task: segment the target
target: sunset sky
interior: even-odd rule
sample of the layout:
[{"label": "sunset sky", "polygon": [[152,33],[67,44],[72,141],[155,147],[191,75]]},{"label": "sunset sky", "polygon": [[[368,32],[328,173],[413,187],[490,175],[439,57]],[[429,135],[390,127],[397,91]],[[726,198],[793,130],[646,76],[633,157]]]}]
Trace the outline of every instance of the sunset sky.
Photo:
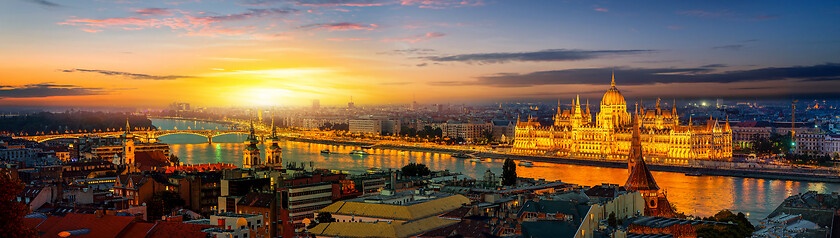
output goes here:
[{"label": "sunset sky", "polygon": [[322,105],[344,104],[352,97],[357,104],[406,104],[414,97],[421,103],[475,103],[535,99],[570,100],[576,93],[597,103],[609,84],[612,70],[619,88],[627,98],[670,97],[786,97],[809,94],[840,95],[840,1],[609,1],[463,0],[188,0],[3,0],[0,4],[0,106],[44,105],[63,106],[161,106],[176,101],[201,106],[271,106],[308,105],[312,99],[320,99]]}]

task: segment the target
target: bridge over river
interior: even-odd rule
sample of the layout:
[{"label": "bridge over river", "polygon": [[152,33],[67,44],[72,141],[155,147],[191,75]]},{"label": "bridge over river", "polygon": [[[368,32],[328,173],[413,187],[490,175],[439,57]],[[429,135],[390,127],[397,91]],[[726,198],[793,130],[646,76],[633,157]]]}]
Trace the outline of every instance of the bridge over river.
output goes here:
[{"label": "bridge over river", "polygon": [[[207,142],[211,144],[214,137],[232,134],[249,134],[249,131],[245,130],[143,130],[139,131],[133,131],[127,132],[142,141],[148,141],[157,140],[161,137],[169,135],[180,134],[189,134],[201,136],[207,138]],[[111,132],[79,133],[56,134],[46,135],[24,136],[12,137],[16,139],[24,139],[39,142],[43,142],[58,139],[67,139],[65,138],[75,139],[85,137],[121,137],[125,135],[126,131],[115,131]]]}]

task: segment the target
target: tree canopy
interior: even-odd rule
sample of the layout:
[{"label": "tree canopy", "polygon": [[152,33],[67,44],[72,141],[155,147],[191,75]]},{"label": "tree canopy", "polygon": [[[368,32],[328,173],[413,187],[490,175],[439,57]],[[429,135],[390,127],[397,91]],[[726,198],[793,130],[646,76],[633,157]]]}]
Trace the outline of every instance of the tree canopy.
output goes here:
[{"label": "tree canopy", "polygon": [[702,225],[697,228],[697,237],[704,237],[709,238],[713,237],[730,238],[736,238],[751,237],[753,232],[755,231],[755,227],[751,224],[744,214],[740,212],[735,214],[728,210],[723,210],[711,217],[704,218],[702,220],[722,222],[731,222],[735,225],[719,226]]},{"label": "tree canopy", "polygon": [[509,159],[505,159],[503,166],[502,179],[502,185],[507,186],[512,186],[516,185],[517,174],[516,173],[516,164],[514,160],[507,158]]},{"label": "tree canopy", "polygon": [[37,237],[35,231],[25,226],[22,218],[29,213],[28,207],[23,203],[12,201],[21,191],[22,193],[23,185],[18,181],[12,180],[4,170],[0,170],[0,202],[0,216],[0,232],[3,236],[14,237]]},{"label": "tree canopy", "polygon": [[403,175],[408,176],[425,176],[430,174],[431,172],[428,167],[424,164],[416,163],[410,163],[402,168],[401,170]]}]

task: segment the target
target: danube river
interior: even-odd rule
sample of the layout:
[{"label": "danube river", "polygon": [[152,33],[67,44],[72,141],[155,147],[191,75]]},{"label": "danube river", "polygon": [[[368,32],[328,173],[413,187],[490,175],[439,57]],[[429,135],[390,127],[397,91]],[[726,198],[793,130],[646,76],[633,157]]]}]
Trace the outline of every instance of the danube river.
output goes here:
[{"label": "danube river", "polygon": [[[677,207],[678,211],[699,216],[709,216],[723,209],[746,213],[753,222],[765,217],[771,212],[788,196],[813,190],[823,193],[840,192],[840,184],[759,179],[717,176],[686,176],[682,173],[662,172],[652,171],[658,184],[667,194],[668,199]],[[399,168],[411,162],[426,164],[432,170],[448,170],[479,178],[489,169],[497,175],[501,175],[502,160],[494,160],[477,163],[470,162],[464,159],[453,158],[447,154],[390,150],[369,150],[373,154],[364,157],[348,155],[350,151],[357,148],[350,146],[338,146],[288,141],[284,141],[279,144],[283,150],[282,155],[284,162],[290,161],[308,164],[312,162],[316,168],[326,168],[347,171],[351,173],[361,173],[370,168]],[[225,135],[213,138],[213,144],[206,144],[206,138],[195,135],[180,134],[161,137],[162,142],[171,144],[171,152],[179,157],[185,164],[208,163],[230,163],[241,167],[245,135]],[[590,186],[606,183],[623,185],[628,177],[628,169],[609,168],[534,162],[534,167],[517,167],[517,176],[550,180],[560,180],[564,182]],[[163,130],[182,129],[225,128],[219,124],[201,122],[152,119],[153,124]],[[328,155],[319,153],[324,149],[330,149],[333,153]]]}]

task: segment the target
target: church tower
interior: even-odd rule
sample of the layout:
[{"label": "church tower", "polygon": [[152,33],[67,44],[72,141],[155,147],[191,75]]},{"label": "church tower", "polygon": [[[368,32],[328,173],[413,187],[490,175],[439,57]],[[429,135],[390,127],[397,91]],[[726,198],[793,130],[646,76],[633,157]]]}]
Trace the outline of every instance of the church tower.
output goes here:
[{"label": "church tower", "polygon": [[130,127],[128,119],[126,121],[126,126],[123,138],[124,138],[123,144],[124,144],[123,160],[121,164],[126,164],[130,165],[135,163],[135,152],[134,135],[130,133]]},{"label": "church tower", "polygon": [[637,191],[641,193],[645,203],[645,207],[644,216],[671,217],[677,217],[674,212],[664,193],[660,193],[659,188],[647,166],[643,156],[640,136],[639,113],[633,118],[632,127],[631,149],[630,147],[628,166],[630,173],[625,185],[625,189],[629,191]]},{"label": "church tower", "polygon": [[267,140],[269,146],[266,151],[266,165],[271,166],[278,167],[282,167],[282,148],[278,144],[279,137],[277,136],[276,129],[274,125],[274,121],[272,118],[272,123],[271,125],[272,129],[271,136]]},{"label": "church tower", "polygon": [[261,166],[261,162],[260,151],[257,145],[258,141],[255,134],[255,130],[252,121],[250,130],[250,134],[247,141],[245,142],[246,146],[243,152],[243,168],[252,168]]}]

